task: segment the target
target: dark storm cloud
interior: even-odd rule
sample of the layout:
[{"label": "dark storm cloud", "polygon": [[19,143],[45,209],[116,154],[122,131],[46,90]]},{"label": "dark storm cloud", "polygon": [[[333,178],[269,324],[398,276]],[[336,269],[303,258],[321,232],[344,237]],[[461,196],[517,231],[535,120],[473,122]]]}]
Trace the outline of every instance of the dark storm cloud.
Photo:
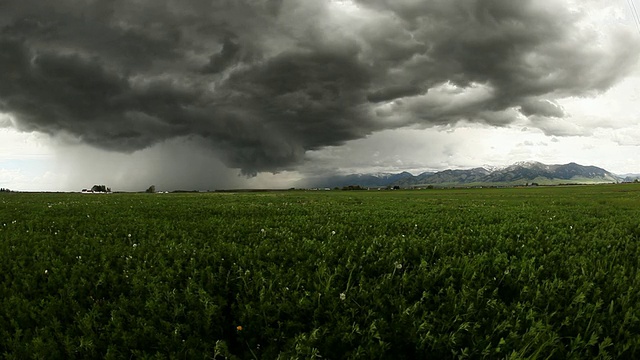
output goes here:
[{"label": "dark storm cloud", "polygon": [[414,95],[421,93],[423,91],[417,86],[408,84],[406,85],[400,85],[392,86],[373,91],[367,95],[367,100],[373,103],[377,103],[396,99]]},{"label": "dark storm cloud", "polygon": [[223,43],[220,52],[213,55],[210,59],[209,64],[207,64],[203,70],[206,72],[217,73],[222,71],[229,66],[234,64],[239,60],[237,56],[241,49],[239,45],[231,39],[227,38]]},{"label": "dark storm cloud", "polygon": [[592,95],[607,89],[624,76],[638,59],[638,46],[628,41],[630,33],[600,34],[581,25],[583,14],[567,10],[559,1],[464,0],[438,1],[407,0],[399,1],[205,0],[184,2],[175,0],[11,1],[0,2],[0,112],[10,113],[19,129],[53,134],[63,133],[100,148],[131,152],[177,137],[202,139],[229,165],[250,174],[291,168],[303,161],[305,152],[363,137],[376,131],[411,125],[430,126],[468,120],[503,126],[519,111],[526,116],[563,117],[565,112],[552,101],[558,97]]}]

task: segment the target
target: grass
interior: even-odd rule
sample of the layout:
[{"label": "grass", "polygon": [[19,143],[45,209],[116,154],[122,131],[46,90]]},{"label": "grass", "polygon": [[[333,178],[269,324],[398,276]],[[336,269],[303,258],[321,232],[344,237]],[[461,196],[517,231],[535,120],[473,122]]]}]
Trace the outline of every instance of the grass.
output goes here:
[{"label": "grass", "polygon": [[565,187],[391,191],[352,191],[209,194],[117,194],[107,195],[0,193],[0,353],[7,359],[42,358],[316,358],[583,358],[634,358],[640,354],[640,275],[637,271],[640,257],[640,186],[632,184]]}]

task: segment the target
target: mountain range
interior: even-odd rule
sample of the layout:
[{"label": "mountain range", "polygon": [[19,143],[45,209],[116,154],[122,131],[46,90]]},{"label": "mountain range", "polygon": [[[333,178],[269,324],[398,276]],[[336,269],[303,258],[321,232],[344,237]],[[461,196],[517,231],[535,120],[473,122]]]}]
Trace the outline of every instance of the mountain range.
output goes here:
[{"label": "mountain range", "polygon": [[473,186],[510,186],[532,184],[544,185],[575,184],[614,183],[624,181],[634,181],[632,176],[619,176],[599,167],[579,165],[573,162],[561,165],[549,165],[538,162],[520,162],[504,167],[481,167],[463,170],[447,170],[436,172],[424,172],[418,175],[414,175],[408,172],[395,173],[334,175],[316,178],[308,182],[308,187],[329,188],[350,186],[373,187],[394,187],[407,188],[433,186],[438,187]]}]

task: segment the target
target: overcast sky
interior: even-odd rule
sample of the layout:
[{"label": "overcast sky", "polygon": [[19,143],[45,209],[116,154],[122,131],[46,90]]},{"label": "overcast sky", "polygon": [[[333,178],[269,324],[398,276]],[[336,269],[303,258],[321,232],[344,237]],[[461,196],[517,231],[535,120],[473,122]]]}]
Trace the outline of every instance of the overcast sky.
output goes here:
[{"label": "overcast sky", "polygon": [[616,173],[640,173],[640,26],[632,12],[640,8],[637,0],[138,0],[2,0],[0,10],[0,186],[18,190],[75,190],[101,183],[118,190],[143,190],[153,183],[159,190],[249,187],[288,187],[310,177],[332,173],[422,171],[505,165],[529,159],[551,164],[572,162],[599,166]]}]

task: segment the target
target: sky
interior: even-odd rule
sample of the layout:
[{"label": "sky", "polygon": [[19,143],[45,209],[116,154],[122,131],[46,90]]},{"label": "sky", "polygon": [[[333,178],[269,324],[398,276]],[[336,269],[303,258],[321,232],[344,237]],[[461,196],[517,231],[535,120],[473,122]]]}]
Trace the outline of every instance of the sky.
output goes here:
[{"label": "sky", "polygon": [[304,185],[308,179],[335,174],[432,171],[506,165],[521,161],[538,161],[549,164],[576,163],[599,166],[618,174],[640,173],[640,22],[634,15],[640,8],[640,0],[189,0],[61,0],[46,2],[31,0],[2,0],[0,10],[0,187],[24,191],[78,191],[99,183],[121,191],[141,191],[154,184],[157,190],[207,190],[237,188],[284,188]]}]

